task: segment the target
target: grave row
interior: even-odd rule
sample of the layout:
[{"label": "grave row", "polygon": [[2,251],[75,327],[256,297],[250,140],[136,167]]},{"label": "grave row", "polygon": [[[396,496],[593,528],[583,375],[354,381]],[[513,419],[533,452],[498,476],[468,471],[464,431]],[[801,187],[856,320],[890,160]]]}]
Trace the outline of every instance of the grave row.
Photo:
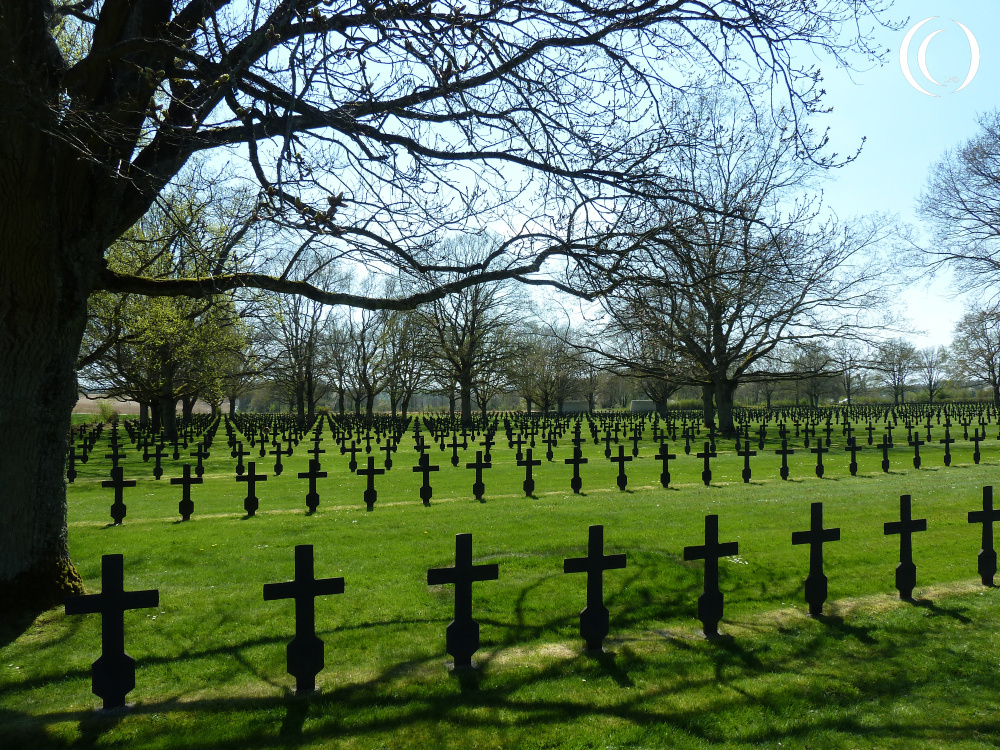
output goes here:
[{"label": "grave row", "polygon": [[[126,695],[135,687],[135,661],[124,651],[124,611],[159,606],[159,590],[124,591],[123,555],[102,556],[102,590],[99,594],[72,596],[65,603],[66,615],[102,614],[102,654],[92,667],[92,692],[102,699],[104,709],[124,708]],[[315,633],[315,597],[345,593],[345,578],[315,578],[313,545],[295,546],[293,581],[263,584],[263,600],[293,599],[295,603],[295,635],[286,648],[287,671],[296,679],[296,692],[305,693],[315,690],[315,679],[324,666],[324,642]],[[499,579],[499,565],[473,565],[472,534],[456,534],[455,566],[448,568],[428,569],[427,585],[454,584],[454,617],[447,627],[445,651],[453,657],[455,669],[468,669],[479,646],[479,623],[473,618],[472,583]],[[580,614],[580,633],[588,651],[600,651],[610,631],[610,614],[603,601],[603,571],[626,568],[626,554],[605,555],[603,525],[590,527],[586,557],[564,559],[563,573],[587,573],[586,605]],[[719,584],[719,559],[739,554],[738,542],[719,542],[719,516],[705,515],[703,544],[683,547],[684,561],[704,560],[703,590],[696,605],[705,636],[717,637],[724,603]],[[792,532],[792,545],[810,545],[809,571],[803,587],[810,616],[822,616],[829,583],[824,571],[823,544],[841,540],[840,528],[824,528],[822,502],[811,504],[810,529]],[[913,519],[909,494],[900,497],[899,519],[884,523],[884,535],[899,535],[899,561],[895,570],[895,585],[901,599],[911,600],[916,583],[916,566],[913,560],[912,534],[927,531],[927,519]],[[1000,509],[994,509],[992,486],[984,487],[982,509],[968,512],[968,522],[982,524],[982,541],[977,567],[984,586],[992,587],[997,570],[992,524],[1000,519]]]}]

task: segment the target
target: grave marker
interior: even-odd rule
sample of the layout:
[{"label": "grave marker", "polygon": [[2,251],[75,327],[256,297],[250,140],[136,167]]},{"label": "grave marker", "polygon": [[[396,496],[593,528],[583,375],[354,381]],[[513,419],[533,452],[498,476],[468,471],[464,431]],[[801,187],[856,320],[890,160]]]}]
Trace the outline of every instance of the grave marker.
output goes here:
[{"label": "grave marker", "polygon": [[100,594],[71,596],[65,602],[65,614],[70,615],[97,613],[102,614],[102,655],[92,666],[92,692],[103,700],[103,708],[107,710],[125,707],[125,696],[135,687],[135,662],[124,650],[124,612],[133,609],[155,607],[159,604],[158,590],[124,592],[123,556],[119,554],[102,555],[102,590]]},{"label": "grave marker", "polygon": [[204,483],[201,476],[191,477],[191,465],[187,463],[183,465],[183,476],[180,478],[170,478],[170,484],[175,485],[182,485],[182,499],[179,503],[179,512],[183,521],[188,521],[193,512],[194,506],[190,496],[191,485]]},{"label": "grave marker", "polygon": [[296,680],[296,693],[300,694],[315,691],[315,677],[324,667],[324,642],[315,635],[315,598],[318,596],[344,594],[344,577],[316,579],[314,573],[313,545],[296,545],[294,580],[290,582],[263,584],[263,600],[295,599],[295,638],[286,646],[287,670]]},{"label": "grave marker", "polygon": [[446,652],[453,656],[455,669],[472,668],[471,657],[479,647],[479,623],[472,618],[472,582],[498,579],[498,564],[472,565],[472,534],[456,534],[455,567],[428,570],[428,585],[455,584],[454,616],[446,631]]},{"label": "grave marker", "polygon": [[603,571],[613,569],[622,569],[626,567],[626,554],[604,555],[604,526],[592,524],[589,528],[588,550],[587,557],[564,559],[564,573],[587,572],[587,599],[585,608],[580,612],[580,633],[587,645],[587,651],[603,651],[603,639],[609,634],[609,612],[603,603]]},{"label": "grave marker", "polygon": [[792,545],[810,544],[810,562],[809,573],[805,583],[805,599],[809,606],[809,614],[814,617],[822,615],[823,605],[827,598],[828,588],[828,581],[823,571],[823,543],[840,540],[840,529],[823,529],[822,502],[813,502],[811,506],[811,530],[792,532]]},{"label": "grave marker", "polygon": [[901,495],[900,500],[900,521],[884,523],[884,535],[900,534],[900,560],[896,568],[896,587],[902,600],[912,600],[912,592],[916,582],[916,567],[912,559],[912,533],[926,531],[927,525],[926,519],[911,519],[911,495]]},{"label": "grave marker", "polygon": [[978,570],[983,585],[992,587],[994,577],[997,571],[997,554],[994,548],[993,529],[993,523],[1000,520],[1000,509],[993,509],[993,486],[984,486],[983,493],[982,510],[968,512],[968,523],[982,523],[982,536],[981,549],[978,555]]},{"label": "grave marker", "polygon": [[683,557],[685,561],[704,559],[704,586],[702,595],[698,598],[698,619],[702,622],[704,635],[711,637],[718,635],[718,623],[723,617],[723,596],[719,588],[719,579],[718,562],[719,558],[738,554],[738,542],[718,543],[718,515],[705,515],[705,541],[703,545],[684,547]]},{"label": "grave marker", "polygon": [[267,481],[267,475],[262,474],[260,475],[255,474],[255,462],[248,462],[246,474],[236,477],[236,482],[246,482],[248,486],[248,494],[244,501],[244,507],[246,512],[249,517],[254,517],[259,505],[259,501],[255,494],[257,482],[262,482]]}]

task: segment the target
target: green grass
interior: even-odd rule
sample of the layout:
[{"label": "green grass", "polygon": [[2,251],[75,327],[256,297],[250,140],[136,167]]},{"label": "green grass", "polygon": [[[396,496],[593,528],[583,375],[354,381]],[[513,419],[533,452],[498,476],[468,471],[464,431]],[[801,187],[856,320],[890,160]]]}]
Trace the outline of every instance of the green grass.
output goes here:
[{"label": "green grass", "polygon": [[[139,486],[126,490],[127,517],[122,527],[109,526],[110,490],[100,488],[110,462],[95,458],[83,466],[69,493],[70,549],[91,593],[100,590],[100,555],[124,554],[127,589],[159,588],[160,607],[126,613],[126,648],[138,664],[130,714],[105,717],[90,690],[90,664],[100,652],[100,617],[48,612],[0,649],[0,747],[242,748],[301,747],[527,748],[684,747],[994,747],[1000,740],[996,644],[997,592],[980,586],[976,571],[980,526],[967,524],[966,513],[980,506],[983,486],[999,480],[1000,443],[984,443],[982,464],[972,466],[970,442],[958,441],[953,466],[942,466],[940,445],[922,447],[925,469],[912,469],[912,448],[892,450],[892,473],[880,472],[881,452],[865,448],[859,477],[848,476],[842,437],[835,433],[824,480],[814,477],[815,458],[795,440],[791,482],[780,481],[774,443],[753,460],[754,481],[745,486],[739,478],[742,462],[721,440],[709,488],[700,483],[702,462],[674,446],[671,489],[663,490],[650,441],[628,467],[629,491],[620,492],[602,446],[587,445],[583,496],[570,492],[567,441],[535,472],[536,497],[525,498],[512,450],[496,448],[483,504],[472,499],[474,451],[465,452],[458,469],[435,447],[432,505],[422,507],[411,441],[392,456],[396,467],[376,481],[380,498],[372,514],[363,509],[364,479],[350,474],[327,436],[318,513],[305,512],[307,443],[256,491],[262,505],[255,518],[244,518],[245,484],[237,484],[221,430],[202,486],[194,486],[195,515],[183,524],[177,514],[179,468],[167,460],[163,480],[131,450],[122,465]],[[295,629],[292,602],[263,602],[262,584],[292,579],[294,545],[315,544],[316,576],[344,576],[345,594],[317,599],[317,632],[326,643],[326,667],[317,680],[321,693],[308,699],[294,698],[284,650]],[[455,677],[446,668],[444,632],[453,608],[452,586],[428,587],[426,569],[452,565],[455,533],[473,532],[475,562],[497,562],[501,578],[474,586],[474,616],[480,621],[482,641],[475,675]],[[585,554],[588,524],[604,523],[606,553],[626,552],[629,567],[604,575],[612,632],[601,659],[583,655],[577,619],[585,597],[585,576],[562,574],[562,559]],[[704,514],[720,514],[720,539],[740,542],[739,556],[720,562],[726,606],[722,640],[705,641],[695,616],[702,580],[701,564],[682,562],[683,546],[701,543]],[[809,527],[809,502],[824,500],[825,524],[842,528],[842,542],[826,545],[829,618],[806,617],[801,587],[808,568],[808,548],[791,545],[791,532]],[[899,538],[883,536],[882,523],[897,518],[899,494],[912,494],[914,516],[928,518],[928,532],[914,536],[917,603],[899,602],[892,583]],[[257,466],[272,475],[272,455]]]}]

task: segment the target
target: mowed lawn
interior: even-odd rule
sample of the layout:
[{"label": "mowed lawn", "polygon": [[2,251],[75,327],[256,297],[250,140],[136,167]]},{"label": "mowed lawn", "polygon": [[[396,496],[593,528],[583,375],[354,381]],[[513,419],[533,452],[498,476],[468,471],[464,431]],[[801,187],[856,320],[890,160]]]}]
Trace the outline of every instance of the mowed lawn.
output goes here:
[{"label": "mowed lawn", "polygon": [[[302,442],[276,478],[273,457],[251,456],[268,479],[257,488],[261,509],[247,519],[223,429],[216,434],[203,485],[193,487],[194,516],[181,523],[178,513],[180,462],[166,461],[160,481],[130,446],[124,461],[127,515],[122,526],[110,526],[106,431],[69,491],[70,549],[91,594],[101,589],[101,555],[124,554],[126,590],[159,589],[160,606],[125,614],[126,649],[136,661],[136,685],[128,714],[104,715],[90,689],[90,665],[100,654],[100,615],[67,616],[57,608],[0,643],[0,747],[234,748],[309,747],[377,748],[858,747],[992,747],[1000,742],[1000,650],[996,637],[1000,592],[981,585],[975,568],[982,526],[967,523],[967,513],[982,507],[982,486],[1000,484],[1000,447],[993,427],[978,467],[958,428],[952,467],[944,468],[940,443],[921,447],[925,467],[917,471],[897,430],[890,474],[880,471],[881,452],[864,445],[858,477],[849,476],[843,436],[836,429],[823,480],[814,475],[815,457],[793,438],[790,481],[780,480],[773,438],[752,462],[754,479],[745,486],[732,441],[719,441],[711,488],[701,484],[702,461],[672,442],[671,489],[660,487],[656,445],[647,439],[627,468],[628,490],[616,488],[617,468],[592,441],[584,446],[583,494],[569,490],[571,444],[563,436],[550,463],[537,442],[534,498],[523,495],[524,470],[504,441],[493,449],[493,468],[484,471],[484,503],[473,499],[475,444],[460,453],[460,467],[451,466],[451,451],[431,447],[433,500],[422,506],[412,438],[405,437],[387,474],[376,479],[379,498],[373,513],[364,509],[365,478],[351,474],[326,429],[318,512],[309,515],[305,506],[308,439]],[[316,577],[344,577],[345,593],[316,599],[316,627],[327,652],[315,696],[294,697],[294,679],[285,671],[285,646],[295,632],[292,601],[263,601],[262,586],[291,579],[296,544],[314,544]],[[452,566],[458,533],[473,533],[474,562],[498,564],[499,579],[474,584],[474,611],[483,638],[474,675],[454,675],[448,668],[444,630],[452,616],[453,586],[427,586],[427,569]],[[585,655],[577,617],[585,601],[586,575],[563,573],[563,559],[585,555],[590,524],[604,524],[606,554],[626,553],[628,568],[605,573],[605,600],[611,614],[611,632],[602,657]],[[739,554],[719,562],[725,606],[721,640],[705,640],[696,617],[703,563],[683,561],[683,547],[703,543],[704,514],[719,514],[720,540],[739,542]],[[810,503],[823,500],[825,526],[841,528],[841,541],[826,545],[827,618],[808,618],[802,594],[810,552],[791,543],[792,532],[809,528]],[[911,494],[914,518],[927,518],[928,531],[913,536],[917,601],[901,603],[893,585],[900,538],[883,534],[883,523],[898,519],[900,494]]]}]

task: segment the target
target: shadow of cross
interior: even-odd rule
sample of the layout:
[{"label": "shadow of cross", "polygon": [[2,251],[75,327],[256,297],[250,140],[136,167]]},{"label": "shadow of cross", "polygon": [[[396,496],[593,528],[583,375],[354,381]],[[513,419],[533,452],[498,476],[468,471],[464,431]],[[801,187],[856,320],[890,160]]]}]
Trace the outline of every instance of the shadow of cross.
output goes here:
[{"label": "shadow of cross", "polygon": [[1000,509],[993,509],[993,486],[984,486],[983,491],[983,506],[981,511],[972,511],[968,513],[968,523],[982,523],[982,538],[981,549],[978,555],[978,571],[981,577],[982,585],[993,587],[993,579],[997,571],[997,555],[994,548],[993,529],[993,522],[1000,520]]},{"label": "shadow of cross", "polygon": [[170,478],[170,484],[175,485],[182,485],[182,499],[179,503],[179,512],[183,521],[188,521],[193,512],[194,506],[191,496],[191,484],[203,484],[203,478],[199,476],[191,477],[191,466],[188,462],[183,465],[183,476],[179,478]]},{"label": "shadow of cross", "polygon": [[926,519],[911,519],[911,495],[900,495],[900,521],[884,523],[884,535],[900,534],[900,559],[895,571],[896,585],[901,599],[908,600],[912,599],[912,592],[916,582],[916,567],[912,560],[912,533],[926,531],[927,525]]},{"label": "shadow of cross", "polygon": [[263,584],[263,600],[295,599],[295,638],[286,646],[287,670],[296,680],[296,694],[315,691],[315,677],[324,667],[324,642],[315,635],[315,597],[319,596],[340,594],[344,593],[344,577],[316,579],[314,575],[313,545],[297,545],[294,550],[295,566],[294,580],[290,582]]},{"label": "shadow of cross", "polygon": [[704,590],[698,601],[698,618],[702,623],[705,636],[718,636],[718,623],[723,617],[723,597],[719,587],[719,579],[718,562],[719,558],[738,554],[738,542],[718,543],[718,514],[705,515],[705,544],[697,546],[684,547],[684,561],[704,559]]},{"label": "shadow of cross", "polygon": [[127,487],[135,487],[137,483],[135,480],[123,480],[123,467],[118,466],[111,469],[112,480],[102,481],[102,488],[114,488],[114,501],[110,509],[111,516],[116,526],[121,524],[126,514],[126,506],[123,501],[123,489]]},{"label": "shadow of cross", "polygon": [[158,590],[125,592],[123,586],[123,555],[102,555],[102,590],[100,594],[72,596],[65,601],[65,614],[70,615],[97,613],[102,614],[102,655],[92,666],[92,692],[103,700],[104,710],[125,707],[125,696],[135,687],[135,662],[124,650],[124,611],[132,609],[155,607],[159,605]]},{"label": "shadow of cross", "polygon": [[810,544],[810,560],[809,573],[805,583],[805,599],[809,606],[809,615],[814,617],[822,614],[823,605],[828,593],[827,578],[823,571],[823,543],[840,540],[840,528],[823,529],[823,515],[822,502],[813,502],[811,506],[811,526],[809,530],[792,532],[792,545]]},{"label": "shadow of cross", "polygon": [[454,658],[454,667],[459,668],[472,668],[471,657],[479,647],[479,623],[472,618],[472,582],[498,579],[498,564],[473,566],[472,561],[472,533],[456,535],[455,567],[428,570],[428,585],[455,584],[454,618],[446,628],[446,652]]},{"label": "shadow of cross", "polygon": [[587,651],[603,651],[603,639],[609,634],[609,612],[603,602],[603,570],[626,568],[626,554],[604,555],[604,526],[592,524],[589,528],[588,550],[587,557],[564,559],[564,573],[587,572],[587,604],[580,614],[580,632],[587,645]]}]

